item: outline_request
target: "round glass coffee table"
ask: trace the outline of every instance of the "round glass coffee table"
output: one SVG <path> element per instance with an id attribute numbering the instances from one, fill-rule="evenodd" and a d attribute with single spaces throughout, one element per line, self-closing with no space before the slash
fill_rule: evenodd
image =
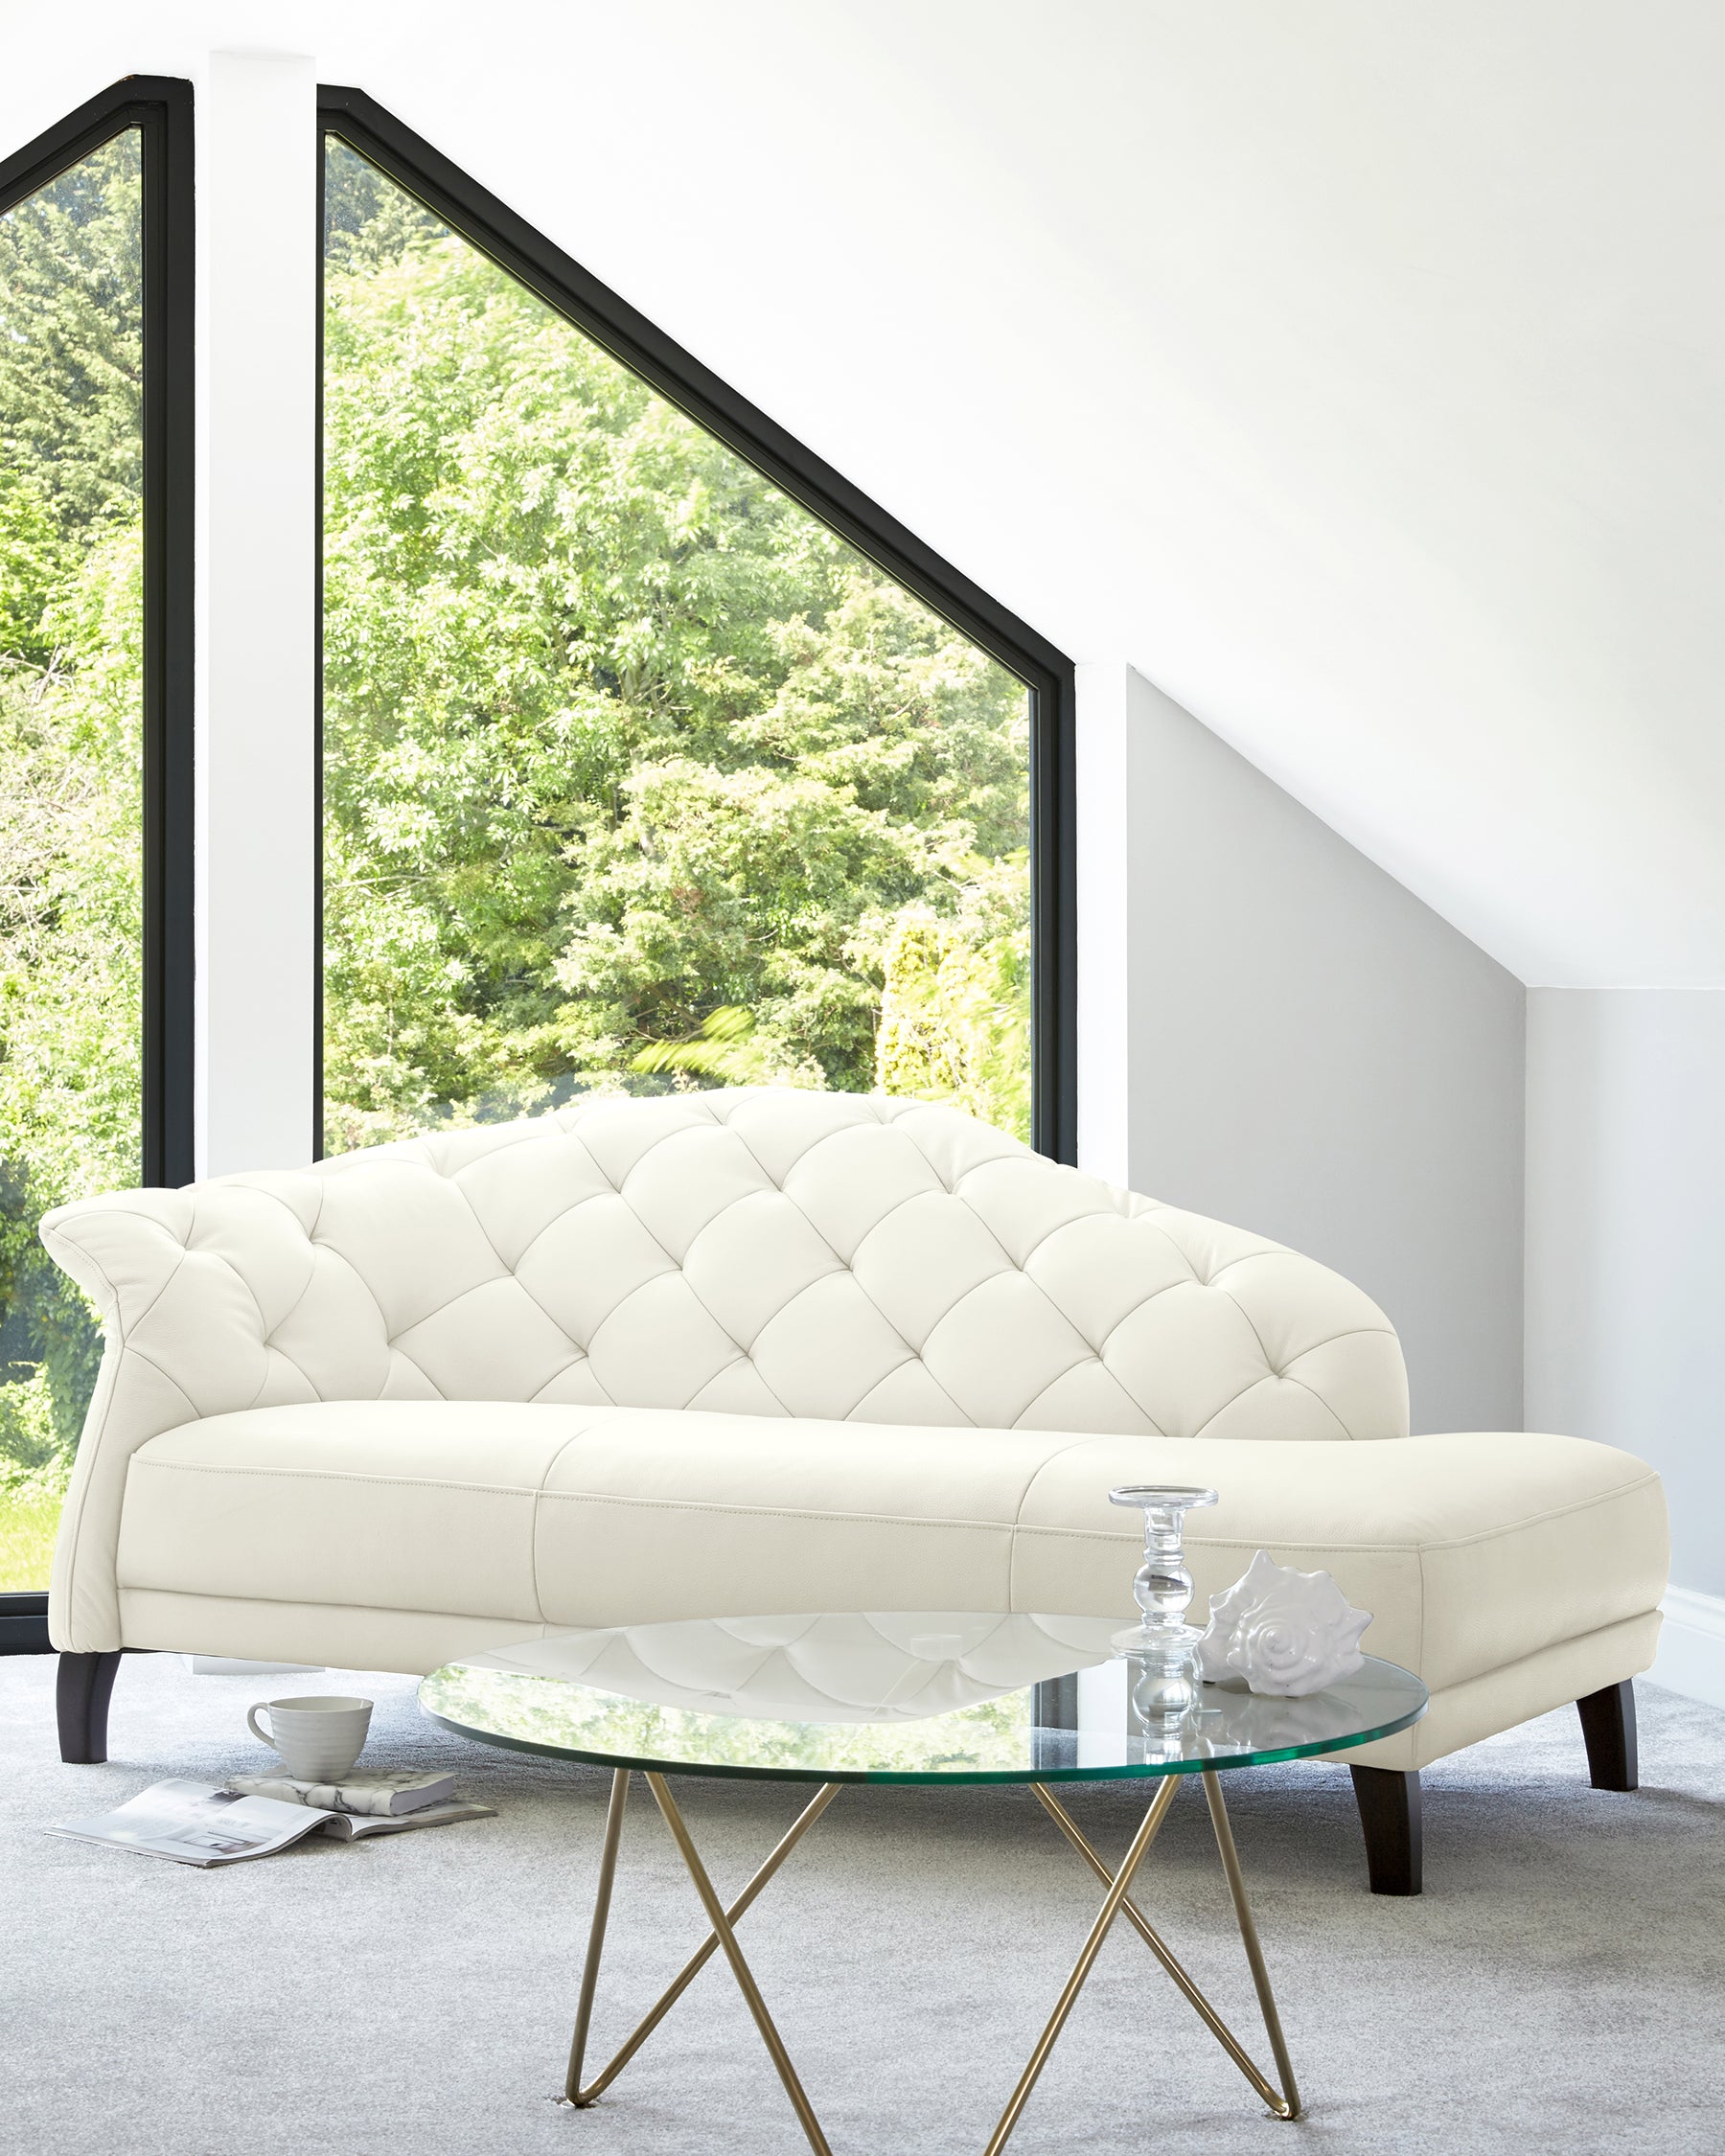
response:
<path id="1" fill-rule="evenodd" d="M 830 2156 L 829 2145 L 736 1938 L 737 1923 L 804 1834 L 847 1783 L 1026 1784 L 1107 1892 L 1078 1958 L 984 2152 L 996 2156 L 1011 2134 L 1115 1921 L 1123 1915 L 1275 2116 L 1292 2120 L 1301 2108 L 1222 1795 L 1224 1771 L 1346 1750 L 1403 1730 L 1425 1713 L 1427 1689 L 1411 1672 L 1370 1657 L 1356 1674 L 1317 1694 L 1287 1700 L 1206 1685 L 1197 1709 L 1172 1722 L 1133 1709 L 1130 1662 L 1112 1647 L 1120 1620 L 1053 1615 L 936 1612 L 813 1615 L 693 1620 L 569 1631 L 447 1665 L 423 1681 L 419 1697 L 431 1717 L 458 1733 L 494 1746 L 606 1766 L 612 1771 L 597 1893 L 565 2083 L 565 2101 L 586 2108 L 610 2085 L 716 1950 L 724 1954 L 813 2149 Z M 641 1771 L 685 1864 L 711 1927 L 704 1940 L 610 2062 L 588 2082 L 582 2076 L 632 1772 Z M 1277 2074 L 1274 2082 L 1255 2064 L 1139 1908 L 1130 1890 L 1184 1775 L 1201 1777 L 1227 1884 Z M 670 1786 L 682 1774 L 818 1784 L 811 1801 L 730 1906 L 721 1904 Z M 1112 1867 L 1092 1846 L 1055 1794 L 1059 1783 L 1144 1778 L 1156 1791 L 1123 1858 Z M 1124 1681 L 1078 1686 L 1077 1676 L 1125 1660 Z M 1095 1693 L 1111 1703 L 1078 1711 L 1080 1697 Z"/>

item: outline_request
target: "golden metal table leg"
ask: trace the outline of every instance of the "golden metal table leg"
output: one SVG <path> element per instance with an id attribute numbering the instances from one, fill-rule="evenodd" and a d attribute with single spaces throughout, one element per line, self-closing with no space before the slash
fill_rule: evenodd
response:
<path id="1" fill-rule="evenodd" d="M 1250 1905 L 1217 1772 L 1206 1768 L 1203 1778 L 1214 1833 L 1266 2030 L 1281 2081 L 1281 2102 L 1271 2101 L 1278 2116 L 1291 2119 L 1300 2116 L 1300 2097 Z"/>
<path id="2" fill-rule="evenodd" d="M 758 1988 L 663 1775 L 649 1770 L 645 1777 L 683 1858 L 698 1893 L 808 2140 L 816 2156 L 831 2156 L 831 2150 Z"/>
<path id="3" fill-rule="evenodd" d="M 595 2083 L 589 2091 L 581 2090 L 580 2077 L 588 2032 L 614 1880 L 616 1861 L 629 1788 L 629 1770 L 614 1770 L 607 1816 L 599 1881 L 587 1950 L 584 1965 L 575 2025 L 564 2083 L 565 2101 L 584 2107 L 595 2099 L 603 2083 Z"/>
<path id="4" fill-rule="evenodd" d="M 1117 1871 L 1113 1876 L 1108 1894 L 1049 2020 L 983 2154 L 997 2156 L 1010 2136 L 1060 2034 L 1132 1883 L 1132 1878 L 1161 1826 L 1176 1792 L 1177 1778 L 1167 1776 L 1154 1799 Z"/>
<path id="5" fill-rule="evenodd" d="M 1286 2097 L 1261 2072 L 1130 1895 L 1121 1904 L 1121 1914 L 1131 1922 L 1250 2084 L 1277 2117 L 1292 2118 L 1298 2107 L 1298 2096 Z M 1035 1785 L 1034 1792 L 1070 1843 L 1099 1879 L 1106 1885 L 1113 1875 L 1064 1807 L 1045 1785 Z M 1292 2092 L 1293 2083 L 1280 2053 L 1276 2056 L 1284 2074 L 1284 2086 Z"/>
<path id="6" fill-rule="evenodd" d="M 578 2107 L 589 2107 L 616 2078 L 719 1947 L 720 1934 L 712 1930 L 609 2063 L 590 2082 L 582 2087 L 580 2078 L 610 1900 L 628 1780 L 626 1770 L 614 1773 L 601 1862 L 601 1872 L 565 2086 L 565 2100 Z M 836 1798 L 842 1784 L 822 1786 L 724 1914 L 733 1926 L 755 1899 L 809 1828 Z"/>

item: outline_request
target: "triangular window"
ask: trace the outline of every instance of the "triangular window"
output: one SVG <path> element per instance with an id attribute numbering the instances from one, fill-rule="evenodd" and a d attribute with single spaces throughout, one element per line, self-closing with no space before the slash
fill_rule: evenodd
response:
<path id="1" fill-rule="evenodd" d="M 379 146 L 350 123 L 325 137 L 323 1144 L 335 1152 L 442 1125 L 529 1114 L 583 1092 L 771 1083 L 945 1097 L 1027 1138 L 1032 1134 L 1031 796 L 1034 686 L 631 367 L 394 177 Z"/>

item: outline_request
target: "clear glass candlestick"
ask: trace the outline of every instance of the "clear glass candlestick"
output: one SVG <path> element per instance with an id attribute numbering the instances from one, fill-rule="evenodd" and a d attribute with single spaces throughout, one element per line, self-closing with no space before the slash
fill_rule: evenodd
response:
<path id="1" fill-rule="evenodd" d="M 1155 1484 L 1119 1486 L 1109 1493 L 1113 1503 L 1141 1509 L 1144 1517 L 1144 1560 L 1134 1580 L 1134 1594 L 1141 1614 L 1139 1624 L 1114 1635 L 1114 1650 L 1134 1660 L 1132 1701 L 1135 1713 L 1147 1728 L 1180 1718 L 1191 1709 L 1198 1698 L 1194 1650 L 1203 1631 L 1184 1620 L 1195 1588 L 1184 1552 L 1184 1518 L 1189 1510 L 1217 1503 L 1219 1495 L 1212 1489 L 1182 1485 Z"/>

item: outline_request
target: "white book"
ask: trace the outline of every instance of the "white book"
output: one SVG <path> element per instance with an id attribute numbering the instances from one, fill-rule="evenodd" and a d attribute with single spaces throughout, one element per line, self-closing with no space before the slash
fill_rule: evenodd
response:
<path id="1" fill-rule="evenodd" d="M 433 1805 L 400 1816 L 360 1816 L 226 1790 L 178 1777 L 155 1783 L 109 1813 L 51 1827 L 47 1831 L 205 1868 L 273 1854 L 313 1832 L 349 1840 L 494 1814 L 491 1806 L 459 1802 Z"/>

